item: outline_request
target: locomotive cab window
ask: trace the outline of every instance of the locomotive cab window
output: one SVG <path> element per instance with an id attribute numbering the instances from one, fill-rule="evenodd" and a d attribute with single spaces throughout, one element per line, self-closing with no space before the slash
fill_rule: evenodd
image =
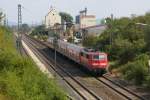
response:
<path id="1" fill-rule="evenodd" d="M 98 60 L 102 60 L 106 58 L 105 55 L 93 55 L 93 59 Z"/>

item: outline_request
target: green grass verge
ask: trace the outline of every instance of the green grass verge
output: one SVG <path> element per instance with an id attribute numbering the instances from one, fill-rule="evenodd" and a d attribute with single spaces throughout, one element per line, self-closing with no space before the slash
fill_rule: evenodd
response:
<path id="1" fill-rule="evenodd" d="M 54 79 L 48 79 L 47 76 L 42 73 L 32 61 L 31 59 L 26 57 L 22 57 L 17 53 L 14 42 L 12 37 L 13 37 L 12 33 L 5 28 L 4 27 L 0 27 L 0 99 L 3 98 L 10 100 L 66 100 L 67 98 L 65 93 L 56 83 Z"/>

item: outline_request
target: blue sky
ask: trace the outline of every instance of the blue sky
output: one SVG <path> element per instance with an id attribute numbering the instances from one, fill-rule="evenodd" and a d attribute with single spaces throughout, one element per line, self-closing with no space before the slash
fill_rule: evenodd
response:
<path id="1" fill-rule="evenodd" d="M 33 21 L 34 25 L 36 23 L 42 22 L 42 20 L 48 11 L 51 5 L 52 5 L 59 10 L 57 11 L 62 11 L 70 13 L 73 17 L 74 16 L 78 14 L 80 10 L 84 9 L 86 6 L 88 9 L 88 14 L 94 14 L 99 19 L 109 16 L 112 12 L 113 13 L 115 17 L 120 17 L 127 16 L 127 17 L 131 15 L 132 14 L 143 15 L 145 12 L 150 11 L 150 0 L 0 0 L 0 8 L 1 8 L 6 12 L 9 21 L 17 22 L 17 4 L 20 3 L 22 4 L 24 8 L 23 11 L 23 22 L 26 23 L 32 23 Z"/>

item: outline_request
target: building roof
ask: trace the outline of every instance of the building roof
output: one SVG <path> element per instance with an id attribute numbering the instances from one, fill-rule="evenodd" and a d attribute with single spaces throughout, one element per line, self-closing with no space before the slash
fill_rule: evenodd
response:
<path id="1" fill-rule="evenodd" d="M 102 24 L 101 25 L 97 25 L 86 27 L 83 29 L 87 29 L 100 27 L 106 27 L 108 25 Z"/>

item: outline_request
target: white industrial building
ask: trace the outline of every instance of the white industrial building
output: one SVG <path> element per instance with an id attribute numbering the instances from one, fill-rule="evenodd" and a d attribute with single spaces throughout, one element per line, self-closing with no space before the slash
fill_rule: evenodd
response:
<path id="1" fill-rule="evenodd" d="M 84 9 L 86 10 L 80 11 L 80 15 L 76 16 L 76 25 L 77 23 L 76 28 L 81 29 L 83 29 L 91 26 L 95 26 L 96 24 L 96 19 L 95 15 L 87 15 L 87 8 Z"/>
<path id="2" fill-rule="evenodd" d="M 96 17 L 93 15 L 87 15 L 85 16 L 81 15 L 80 18 L 80 29 L 83 29 L 91 26 L 95 26 L 96 24 Z"/>
<path id="3" fill-rule="evenodd" d="M 87 8 L 84 9 L 86 10 L 80 11 L 80 15 L 76 16 L 76 23 L 75 27 L 76 33 L 80 34 L 82 37 L 82 38 L 86 38 L 85 37 L 93 35 L 94 36 L 99 36 L 107 27 L 107 25 L 102 25 L 98 24 L 97 26 L 96 17 L 95 15 L 87 15 Z"/>
<path id="4" fill-rule="evenodd" d="M 46 28 L 54 27 L 55 24 L 61 24 L 61 15 L 60 17 L 59 13 L 55 8 L 51 7 L 49 12 L 48 13 L 45 17 L 45 24 Z"/>

